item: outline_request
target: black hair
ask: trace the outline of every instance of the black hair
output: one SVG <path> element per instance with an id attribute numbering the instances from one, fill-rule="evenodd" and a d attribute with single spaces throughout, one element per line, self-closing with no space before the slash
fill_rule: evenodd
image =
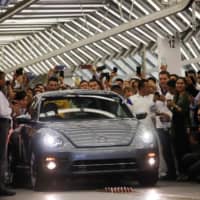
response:
<path id="1" fill-rule="evenodd" d="M 23 68 L 18 68 L 16 71 L 16 75 L 17 75 L 20 76 L 18 75 L 23 75 Z"/>
<path id="2" fill-rule="evenodd" d="M 15 99 L 14 97 L 15 100 L 20 100 L 24 99 L 27 95 L 25 91 L 17 91 L 15 95 Z"/>
<path id="3" fill-rule="evenodd" d="M 149 81 L 150 80 L 154 82 L 155 84 L 157 81 L 155 77 L 149 77 L 147 80 Z"/>
<path id="4" fill-rule="evenodd" d="M 159 72 L 159 76 L 162 75 L 167 75 L 168 78 L 170 78 L 170 73 L 167 71 L 161 71 Z"/>
<path id="5" fill-rule="evenodd" d="M 176 84 L 176 80 L 172 79 L 171 79 L 167 82 L 167 86 L 170 87 L 175 88 Z"/>
<path id="6" fill-rule="evenodd" d="M 139 80 L 138 84 L 138 88 L 139 90 L 145 87 L 145 83 L 147 83 L 147 80 L 145 79 L 141 79 L 143 80 Z"/>
<path id="7" fill-rule="evenodd" d="M 51 80 L 52 81 L 58 82 L 58 78 L 53 76 L 54 77 L 50 77 L 48 80 L 48 84 Z"/>

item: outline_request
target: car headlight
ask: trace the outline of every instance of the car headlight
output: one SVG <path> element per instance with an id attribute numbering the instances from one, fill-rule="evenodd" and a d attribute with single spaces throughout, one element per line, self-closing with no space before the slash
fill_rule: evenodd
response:
<path id="1" fill-rule="evenodd" d="M 43 129 L 40 129 L 39 133 L 41 134 L 41 145 L 43 145 L 45 147 L 54 148 L 63 147 L 65 145 L 66 141 L 66 140 L 60 133 L 56 131 L 51 129 L 46 129 L 47 128 Z"/>
<path id="2" fill-rule="evenodd" d="M 62 147 L 64 144 L 64 142 L 62 138 L 60 137 L 49 135 L 47 134 L 43 136 L 43 142 L 45 146 L 52 147 Z"/>
<path id="3" fill-rule="evenodd" d="M 155 146 L 156 142 L 155 136 L 153 132 L 154 131 L 148 130 L 147 129 L 147 128 L 141 126 L 137 131 L 137 132 L 133 140 L 132 145 L 133 146 L 136 148 L 140 149 L 143 148 L 153 148 Z"/>

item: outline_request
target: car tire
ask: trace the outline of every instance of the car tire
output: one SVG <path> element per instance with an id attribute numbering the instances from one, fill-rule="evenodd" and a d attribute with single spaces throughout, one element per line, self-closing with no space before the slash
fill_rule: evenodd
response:
<path id="1" fill-rule="evenodd" d="M 140 175 L 138 178 L 139 184 L 142 186 L 148 187 L 155 186 L 158 180 L 158 172 L 156 171 L 152 172 L 145 172 L 141 174 Z"/>
<path id="2" fill-rule="evenodd" d="M 40 173 L 38 162 L 35 154 L 33 153 L 31 154 L 30 167 L 30 177 L 31 181 L 30 179 L 32 189 L 34 189 L 36 191 L 41 191 L 46 189 L 47 185 L 47 183 L 44 175 L 42 175 L 41 171 Z"/>

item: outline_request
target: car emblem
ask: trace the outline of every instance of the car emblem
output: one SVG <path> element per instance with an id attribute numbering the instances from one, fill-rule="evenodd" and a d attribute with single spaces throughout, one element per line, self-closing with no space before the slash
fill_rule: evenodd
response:
<path id="1" fill-rule="evenodd" d="M 108 138 L 104 136 L 98 136 L 96 139 L 97 142 L 102 143 L 103 143 L 107 142 Z"/>

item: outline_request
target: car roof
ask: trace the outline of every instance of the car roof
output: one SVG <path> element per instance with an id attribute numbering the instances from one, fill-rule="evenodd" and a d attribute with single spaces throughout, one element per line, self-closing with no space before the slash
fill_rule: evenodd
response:
<path id="1" fill-rule="evenodd" d="M 116 93 L 111 91 L 97 90 L 78 89 L 66 89 L 68 90 L 63 90 L 49 91 L 35 95 L 39 98 L 40 98 L 57 97 L 69 95 L 96 95 L 110 97 L 117 97 L 122 98 L 121 96 Z"/>

